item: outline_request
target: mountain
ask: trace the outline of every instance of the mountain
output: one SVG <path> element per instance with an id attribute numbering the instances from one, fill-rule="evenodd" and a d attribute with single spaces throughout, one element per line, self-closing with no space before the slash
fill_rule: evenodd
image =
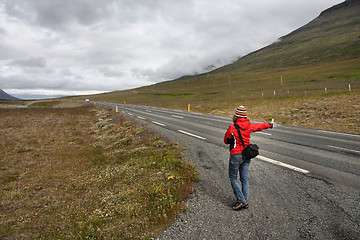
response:
<path id="1" fill-rule="evenodd" d="M 22 100 L 20 99 L 10 95 L 4 91 L 0 89 L 0 100 Z"/>
<path id="2" fill-rule="evenodd" d="M 263 101 L 264 97 L 317 95 L 325 92 L 330 93 L 343 93 L 351 88 L 355 94 L 360 87 L 360 0 L 347 0 L 324 11 L 316 18 L 307 24 L 280 38 L 272 44 L 251 53 L 230 64 L 199 75 L 186 76 L 173 80 L 125 91 L 118 91 L 99 95 L 89 96 L 90 99 L 167 107 L 177 108 L 191 104 L 196 105 L 198 111 L 210 111 L 231 105 L 235 102 L 247 100 Z"/>
<path id="3" fill-rule="evenodd" d="M 287 35 L 280 38 L 272 44 L 241 58 L 237 61 L 231 64 L 215 70 L 215 72 L 242 71 L 251 71 L 261 69 L 267 69 L 294 66 L 301 66 L 320 63 L 360 58 L 360 0 L 348 0 L 324 11 L 316 18 L 312 21 Z"/>

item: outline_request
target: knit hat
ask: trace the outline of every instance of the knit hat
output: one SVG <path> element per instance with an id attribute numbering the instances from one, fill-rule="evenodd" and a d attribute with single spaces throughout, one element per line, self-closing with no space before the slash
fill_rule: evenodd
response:
<path id="1" fill-rule="evenodd" d="M 235 112 L 235 116 L 243 118 L 246 118 L 247 116 L 247 112 L 245 107 L 244 106 L 241 106 L 237 107 L 237 108 Z"/>

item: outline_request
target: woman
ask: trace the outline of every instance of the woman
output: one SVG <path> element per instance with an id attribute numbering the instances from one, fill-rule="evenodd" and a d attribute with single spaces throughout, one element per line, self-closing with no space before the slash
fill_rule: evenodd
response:
<path id="1" fill-rule="evenodd" d="M 250 160 L 244 160 L 242 154 L 244 148 L 241 141 L 238 133 L 234 125 L 230 125 L 225 135 L 224 140 L 224 144 L 230 144 L 229 176 L 231 184 L 236 200 L 233 210 L 238 210 L 248 208 L 249 189 L 248 176 L 248 169 L 250 164 Z M 233 118 L 233 122 L 239 126 L 244 143 L 245 147 L 250 144 L 250 134 L 255 131 L 260 131 L 264 129 L 271 128 L 274 126 L 274 123 L 251 123 L 247 118 L 247 112 L 245 106 L 239 106 L 236 110 Z M 237 177 L 238 171 L 240 175 L 241 187 Z"/>

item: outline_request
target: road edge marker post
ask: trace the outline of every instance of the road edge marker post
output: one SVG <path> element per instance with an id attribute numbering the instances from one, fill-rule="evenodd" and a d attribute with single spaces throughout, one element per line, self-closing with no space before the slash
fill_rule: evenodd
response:
<path id="1" fill-rule="evenodd" d="M 188 104 L 188 112 L 190 112 L 190 104 Z"/>

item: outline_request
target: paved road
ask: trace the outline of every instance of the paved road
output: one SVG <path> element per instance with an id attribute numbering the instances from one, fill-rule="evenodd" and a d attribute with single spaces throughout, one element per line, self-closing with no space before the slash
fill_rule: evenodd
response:
<path id="1" fill-rule="evenodd" d="M 119 112 L 146 123 L 169 138 L 182 144 L 187 150 L 187 158 L 197 166 L 201 180 L 195 188 L 195 193 L 188 203 L 189 211 L 180 215 L 173 225 L 158 237 L 161 239 L 360 239 L 360 135 L 348 134 L 282 125 L 275 128 L 252 134 L 251 141 L 257 143 L 261 149 L 260 155 L 251 164 L 249 172 L 250 188 L 250 208 L 239 212 L 232 211 L 230 206 L 235 202 L 227 175 L 228 151 L 222 141 L 225 132 L 232 119 L 225 117 L 198 113 L 129 105 L 118 105 Z M 106 103 L 98 103 L 115 109 L 116 104 Z"/>
<path id="2" fill-rule="evenodd" d="M 340 133 L 307 128 L 297 127 L 278 124 L 276 128 L 259 132 L 253 133 L 251 137 L 251 141 L 258 144 L 261 149 L 261 155 L 258 159 L 271 162 L 275 164 L 288 164 L 291 166 L 285 166 L 320 178 L 330 182 L 360 188 L 360 135 Z M 227 128 L 231 123 L 231 118 L 213 115 L 148 107 L 129 105 L 118 105 L 119 112 L 136 118 L 142 121 L 146 121 L 180 133 L 189 135 L 201 140 L 221 146 L 224 146 L 222 139 Z M 116 105 L 108 103 L 113 109 Z"/>

